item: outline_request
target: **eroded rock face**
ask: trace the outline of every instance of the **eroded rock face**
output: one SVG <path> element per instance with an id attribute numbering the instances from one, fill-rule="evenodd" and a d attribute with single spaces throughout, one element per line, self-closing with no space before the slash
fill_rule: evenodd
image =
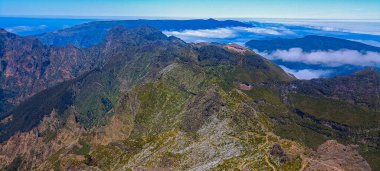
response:
<path id="1" fill-rule="evenodd" d="M 23 37 L 4 31 L 0 32 L 0 64 L 0 83 L 1 87 L 0 90 L 8 93 L 0 97 L 0 102 L 6 102 L 14 106 L 25 100 L 35 94 L 58 83 L 75 78 L 88 71 L 98 66 L 103 60 L 103 56 L 93 49 L 78 49 L 73 46 L 61 47 L 60 48 L 43 45 L 37 38 L 31 37 Z M 10 108 L 6 106 L 0 106 L 0 114 L 8 112 Z"/>
<path id="2" fill-rule="evenodd" d="M 45 160 L 53 154 L 59 150 L 65 147 L 76 144 L 80 136 L 83 131 L 76 123 L 73 115 L 69 117 L 68 122 L 64 126 L 60 126 L 58 122 L 57 114 L 53 111 L 50 117 L 45 117 L 39 126 L 35 128 L 28 132 L 18 133 L 10 138 L 9 140 L 4 143 L 0 145 L 0 168 L 1 168 L 12 162 L 16 158 L 21 156 L 27 164 L 22 165 L 24 170 L 29 164 L 29 168 L 37 169 L 39 166 L 35 164 L 43 162 Z"/>
<path id="3" fill-rule="evenodd" d="M 251 50 L 242 46 L 241 46 L 237 44 L 229 44 L 224 47 L 227 48 L 229 50 L 234 51 L 240 53 L 252 52 L 251 51 Z"/>
<path id="4" fill-rule="evenodd" d="M 315 154 L 312 158 L 308 159 L 309 161 L 308 165 L 305 170 L 306 171 L 324 170 L 339 171 L 369 171 L 372 169 L 369 165 L 357 151 L 358 146 L 353 145 L 349 145 L 345 146 L 346 145 L 341 144 L 334 140 L 330 140 L 321 145 L 320 145 Z"/>
<path id="5" fill-rule="evenodd" d="M 222 101 L 219 94 L 213 89 L 212 89 L 205 92 L 202 92 L 195 98 L 189 104 L 184 115 L 183 126 L 184 124 L 183 128 L 185 132 L 197 131 L 211 116 L 223 110 L 223 106 L 225 106 L 225 102 Z"/>

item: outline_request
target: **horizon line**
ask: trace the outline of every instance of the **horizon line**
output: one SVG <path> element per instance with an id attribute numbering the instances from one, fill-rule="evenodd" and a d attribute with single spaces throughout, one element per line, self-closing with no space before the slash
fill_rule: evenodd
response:
<path id="1" fill-rule="evenodd" d="M 284 18 L 278 17 L 280 18 L 266 17 L 182 17 L 160 16 L 86 16 L 64 15 L 0 15 L 0 18 L 7 18 L 5 17 L 12 18 L 36 18 L 57 19 L 225 19 L 223 20 L 230 19 L 282 19 L 293 19 L 314 20 L 354 20 L 371 21 L 369 20 L 376 21 L 376 20 L 380 21 L 380 18 L 367 18 L 359 19 L 351 18 L 353 19 L 345 18 L 294 18 L 290 17 L 288 18 Z"/>

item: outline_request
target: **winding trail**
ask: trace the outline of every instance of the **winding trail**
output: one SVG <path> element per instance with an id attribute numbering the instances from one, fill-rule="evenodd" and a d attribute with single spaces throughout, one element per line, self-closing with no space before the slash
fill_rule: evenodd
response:
<path id="1" fill-rule="evenodd" d="M 273 171 L 277 171 L 276 167 L 271 163 L 268 156 L 266 154 L 265 159 L 266 163 L 271 167 Z"/>

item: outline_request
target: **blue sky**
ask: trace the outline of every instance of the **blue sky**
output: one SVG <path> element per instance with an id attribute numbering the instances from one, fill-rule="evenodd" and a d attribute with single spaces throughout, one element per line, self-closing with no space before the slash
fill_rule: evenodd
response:
<path id="1" fill-rule="evenodd" d="M 314 0 L 312 1 L 306 0 L 212 0 L 113 0 L 19 0 L 0 0 L 0 16 L 107 16 L 140 16 L 145 17 L 196 18 L 207 18 L 211 17 L 218 18 L 305 18 L 328 19 L 380 19 L 380 0 Z"/>

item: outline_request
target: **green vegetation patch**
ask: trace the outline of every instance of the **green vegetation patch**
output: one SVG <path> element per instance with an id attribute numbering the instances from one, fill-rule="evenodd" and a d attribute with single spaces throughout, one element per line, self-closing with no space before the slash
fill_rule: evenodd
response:
<path id="1" fill-rule="evenodd" d="M 17 156 L 9 165 L 4 168 L 3 169 L 3 170 L 8 171 L 18 171 L 18 169 L 21 165 L 23 161 L 23 158 L 21 156 Z"/>
<path id="2" fill-rule="evenodd" d="M 370 165 L 372 169 L 373 170 L 375 171 L 380 170 L 380 149 L 378 149 L 364 145 L 362 145 L 359 150 L 360 153 L 366 160 Z"/>
<path id="3" fill-rule="evenodd" d="M 74 147 L 74 150 L 73 148 L 75 154 L 80 155 L 84 155 L 84 156 L 89 154 L 91 147 L 91 145 L 86 142 L 85 141 L 81 139 L 79 142 L 79 143 L 81 146 L 80 148 L 76 147 Z"/>
<path id="4" fill-rule="evenodd" d="M 263 112 L 270 117 L 287 117 L 288 115 L 288 109 L 285 105 L 281 100 L 278 90 L 272 90 L 274 89 L 258 86 L 254 86 L 251 90 L 247 91 L 244 91 L 247 95 L 253 99 L 257 104 L 258 102 L 258 109 Z"/>
<path id="5" fill-rule="evenodd" d="M 302 159 L 300 157 L 296 157 L 296 158 L 281 165 L 280 165 L 278 169 L 281 171 L 287 171 L 300 170 L 302 167 Z"/>
<path id="6" fill-rule="evenodd" d="M 380 113 L 372 111 L 366 110 L 348 103 L 337 101 L 332 99 L 319 97 L 319 98 L 296 94 L 292 94 L 291 97 L 292 101 L 294 104 L 295 108 L 299 109 L 306 113 L 314 116 L 320 119 L 328 120 L 355 127 L 360 127 L 364 128 L 369 127 L 376 127 L 379 125 L 380 117 Z"/>
<path id="7" fill-rule="evenodd" d="M 180 115 L 185 103 L 189 96 L 189 94 L 178 89 L 178 87 L 168 84 L 163 81 L 159 81 L 154 83 L 148 83 L 136 89 L 137 97 L 139 101 L 139 108 L 137 109 L 137 113 L 135 117 L 135 128 L 133 131 L 132 136 L 136 135 L 141 136 L 151 134 L 158 134 L 163 131 L 171 129 L 175 125 L 179 123 Z"/>
<path id="8" fill-rule="evenodd" d="M 105 71 L 101 71 L 95 72 L 91 75 L 81 82 L 81 89 L 77 92 L 75 101 L 75 105 L 78 111 L 77 118 L 79 122 L 87 128 L 90 128 L 94 126 L 103 126 L 108 122 L 112 115 L 107 114 L 116 104 L 118 100 L 119 96 L 118 82 L 113 70 L 109 70 Z"/>

